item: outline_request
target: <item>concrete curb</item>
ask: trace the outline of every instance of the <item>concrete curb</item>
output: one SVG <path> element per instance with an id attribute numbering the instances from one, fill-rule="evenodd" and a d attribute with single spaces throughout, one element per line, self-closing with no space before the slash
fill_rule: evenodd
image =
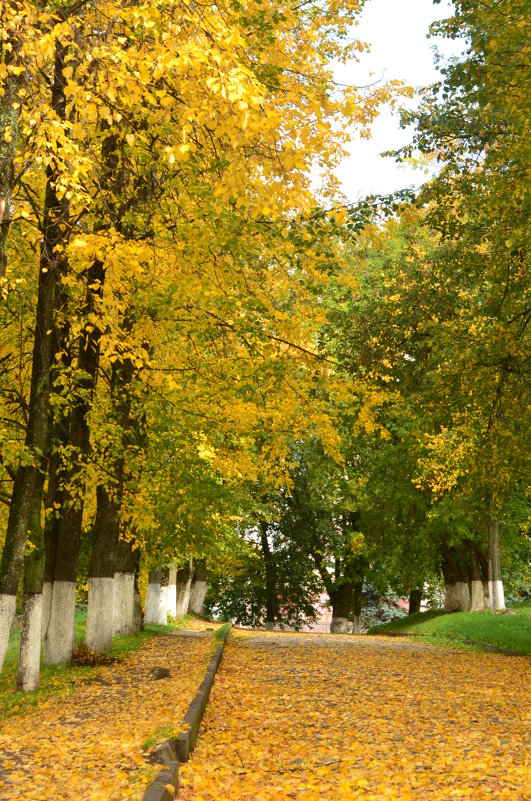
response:
<path id="1" fill-rule="evenodd" d="M 174 801 L 178 790 L 178 770 L 179 762 L 186 762 L 194 749 L 197 739 L 201 722 L 206 709 L 216 673 L 222 658 L 223 649 L 231 626 L 221 629 L 220 641 L 207 667 L 206 674 L 183 719 L 181 730 L 176 737 L 172 737 L 160 744 L 151 755 L 151 761 L 165 766 L 148 786 L 143 797 L 143 801 Z"/>

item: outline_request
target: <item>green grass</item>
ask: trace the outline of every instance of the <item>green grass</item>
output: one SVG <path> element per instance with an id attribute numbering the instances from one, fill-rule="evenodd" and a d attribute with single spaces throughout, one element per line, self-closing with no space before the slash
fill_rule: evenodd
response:
<path id="1" fill-rule="evenodd" d="M 63 696 L 75 691 L 78 686 L 90 680 L 99 669 L 88 665 L 77 666 L 69 665 L 54 666 L 41 664 L 40 689 L 34 692 L 19 692 L 16 688 L 17 669 L 20 638 L 20 623 L 16 623 L 12 629 L 0 682 L 0 719 L 25 712 L 34 707 L 42 700 L 55 695 Z M 127 654 L 141 647 L 144 642 L 151 637 L 178 629 L 186 628 L 192 618 L 187 615 L 165 626 L 147 625 L 144 630 L 133 635 L 113 638 L 113 649 L 109 655 L 120 659 L 125 658 Z M 75 633 L 77 646 L 85 641 L 87 611 L 77 609 L 75 617 Z"/>
<path id="2" fill-rule="evenodd" d="M 154 745 L 159 744 L 168 739 L 176 736 L 177 733 L 174 727 L 171 723 L 166 723 L 160 725 L 141 745 L 141 750 L 146 751 Z"/>
<path id="3" fill-rule="evenodd" d="M 222 640 L 222 637 L 225 631 L 229 631 L 230 632 L 232 624 L 229 622 L 222 624 L 219 628 L 217 628 L 214 634 L 216 645 L 216 647 L 220 645 Z"/>
<path id="4" fill-rule="evenodd" d="M 494 614 L 490 612 L 447 613 L 437 610 L 414 614 L 382 625 L 371 627 L 368 633 L 382 635 L 405 634 L 434 644 L 470 646 L 483 650 L 495 648 L 522 655 L 531 653 L 531 602 L 527 601 L 502 613 Z"/>

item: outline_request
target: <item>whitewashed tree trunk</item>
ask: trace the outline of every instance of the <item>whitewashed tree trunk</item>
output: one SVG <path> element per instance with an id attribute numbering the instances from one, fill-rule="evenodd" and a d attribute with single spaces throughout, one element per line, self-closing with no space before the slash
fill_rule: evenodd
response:
<path id="1" fill-rule="evenodd" d="M 190 594 L 192 579 L 192 572 L 191 565 L 192 559 L 185 568 L 180 569 L 177 573 L 176 592 L 176 609 L 177 617 L 185 616 L 188 613 Z"/>
<path id="2" fill-rule="evenodd" d="M 454 612 L 459 610 L 459 603 L 455 583 L 445 583 L 445 612 Z"/>
<path id="3" fill-rule="evenodd" d="M 346 634 L 348 631 L 348 619 L 344 617 L 333 617 L 331 621 L 330 628 L 331 633 Z"/>
<path id="4" fill-rule="evenodd" d="M 445 611 L 450 612 L 469 611 L 470 607 L 470 594 L 469 587 L 467 582 L 459 581 L 454 583 L 447 583 L 445 586 L 446 590 Z"/>
<path id="5" fill-rule="evenodd" d="M 42 625 L 42 636 L 44 637 L 45 633 L 47 630 L 49 623 L 51 611 L 53 594 L 53 583 L 46 580 L 43 584 L 42 595 L 42 613 L 41 617 Z"/>
<path id="6" fill-rule="evenodd" d="M 116 572 L 114 578 L 113 624 L 113 636 L 121 636 L 135 633 L 134 603 L 135 579 L 135 573 Z"/>
<path id="7" fill-rule="evenodd" d="M 488 584 L 480 580 L 473 580 L 470 584 L 470 611 L 478 611 L 485 610 L 490 608 L 490 601 Z"/>
<path id="8" fill-rule="evenodd" d="M 132 532 L 129 532 L 129 538 L 124 537 L 119 540 L 116 553 L 114 581 L 114 598 L 113 635 L 128 635 L 140 630 L 141 624 L 141 604 L 139 609 L 140 615 L 137 620 L 136 605 L 139 601 L 137 578 L 139 567 L 139 551 L 135 546 L 135 541 L 131 536 Z"/>
<path id="9" fill-rule="evenodd" d="M 504 588 L 502 580 L 498 579 L 493 581 L 491 585 L 492 603 L 492 610 L 497 611 L 504 610 L 505 608 Z"/>
<path id="10" fill-rule="evenodd" d="M 458 611 L 462 611 L 465 612 L 470 610 L 470 592 L 468 582 L 461 581 L 457 582 L 455 586 L 458 603 Z"/>
<path id="11" fill-rule="evenodd" d="M 75 582 L 65 581 L 54 581 L 48 623 L 43 640 L 43 659 L 46 664 L 66 664 L 71 661 L 75 646 L 75 593 L 76 587 Z"/>
<path id="12" fill-rule="evenodd" d="M 144 616 L 145 624 L 158 624 L 159 618 L 159 614 L 161 587 L 161 571 L 157 569 L 150 571 L 145 603 Z"/>
<path id="13" fill-rule="evenodd" d="M 193 575 L 188 609 L 190 613 L 201 616 L 203 612 L 203 606 L 207 590 L 207 571 L 205 559 L 194 559 L 193 566 Z"/>
<path id="14" fill-rule="evenodd" d="M 207 582 L 199 580 L 193 583 L 190 595 L 189 608 L 190 613 L 201 616 L 203 612 L 203 607 L 208 587 Z"/>
<path id="15" fill-rule="evenodd" d="M 168 603 L 167 605 L 168 613 L 172 618 L 176 618 L 177 614 L 176 584 L 177 572 L 175 565 L 171 565 L 169 569 L 168 596 Z"/>
<path id="16" fill-rule="evenodd" d="M 10 632 L 15 613 L 16 605 L 16 595 L 11 594 L 0 594 L 0 670 L 1 672 L 7 650 Z"/>
<path id="17" fill-rule="evenodd" d="M 39 684 L 41 645 L 42 611 L 42 593 L 29 593 L 24 596 L 23 610 L 17 682 L 17 689 L 24 691 L 38 690 Z"/>
<path id="18" fill-rule="evenodd" d="M 504 591 L 501 570 L 501 566 L 499 542 L 499 522 L 496 520 L 491 520 L 489 527 L 489 587 L 492 609 L 494 612 L 505 609 Z"/>
<path id="19" fill-rule="evenodd" d="M 360 634 L 362 633 L 361 624 L 361 615 L 354 615 L 353 618 L 353 622 L 352 633 L 355 634 Z"/>
<path id="20" fill-rule="evenodd" d="M 87 647 L 91 650 L 98 652 L 112 650 L 113 618 L 114 579 L 110 577 L 103 577 L 88 577 L 88 608 L 86 638 Z"/>
<path id="21" fill-rule="evenodd" d="M 134 632 L 142 631 L 143 627 L 143 616 L 141 598 L 138 586 L 138 578 L 135 573 L 134 590 Z"/>
<path id="22" fill-rule="evenodd" d="M 159 598 L 158 616 L 157 625 L 167 625 L 169 598 L 169 568 L 161 568 L 161 586 Z"/>

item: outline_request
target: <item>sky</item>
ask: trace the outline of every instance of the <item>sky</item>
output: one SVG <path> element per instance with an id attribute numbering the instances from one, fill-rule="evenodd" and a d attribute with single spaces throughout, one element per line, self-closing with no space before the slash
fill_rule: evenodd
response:
<path id="1" fill-rule="evenodd" d="M 461 53 L 463 42 L 451 42 L 441 38 L 426 38 L 430 22 L 451 15 L 452 2 L 444 0 L 437 6 L 430 0 L 367 0 L 358 25 L 353 28 L 353 36 L 370 44 L 370 52 L 362 54 L 359 61 L 335 66 L 335 81 L 347 84 L 364 85 L 383 77 L 387 80 L 400 78 L 413 87 L 427 85 L 439 79 L 440 75 L 435 68 L 432 49 L 435 45 L 445 57 Z M 372 140 L 361 140 L 355 133 L 349 147 L 350 155 L 337 171 L 344 193 L 352 201 L 371 193 L 388 193 L 412 185 L 419 185 L 427 178 L 423 172 L 404 165 L 397 165 L 392 158 L 383 158 L 378 155 L 383 151 L 399 147 L 411 140 L 411 133 L 400 129 L 398 118 L 385 111 L 374 124 Z"/>

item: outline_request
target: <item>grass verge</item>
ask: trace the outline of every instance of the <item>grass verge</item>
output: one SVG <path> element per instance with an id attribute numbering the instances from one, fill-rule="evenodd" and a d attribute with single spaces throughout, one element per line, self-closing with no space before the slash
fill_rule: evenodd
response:
<path id="1" fill-rule="evenodd" d="M 4 719 L 24 712 L 35 706 L 41 701 L 56 695 L 63 696 L 75 691 L 78 686 L 90 680 L 99 669 L 90 665 L 41 665 L 40 690 L 33 692 L 21 692 L 16 689 L 18 658 L 20 639 L 20 622 L 16 622 L 12 629 L 3 669 L 0 679 L 0 719 Z M 113 649 L 108 655 L 120 659 L 125 658 L 129 653 L 141 647 L 144 641 L 156 635 L 186 628 L 193 619 L 190 615 L 176 620 L 165 626 L 147 625 L 144 630 L 133 635 L 113 638 Z M 75 617 L 75 626 L 76 644 L 82 644 L 85 638 L 87 610 L 77 609 Z"/>
<path id="2" fill-rule="evenodd" d="M 433 644 L 471 646 L 484 650 L 496 649 L 522 655 L 531 654 L 531 602 L 527 601 L 503 612 L 494 614 L 490 612 L 445 613 L 439 610 L 418 613 L 380 625 L 371 627 L 367 634 L 390 635 L 408 635 Z"/>
<path id="3" fill-rule="evenodd" d="M 225 632 L 229 632 L 232 624 L 229 622 L 223 624 L 218 628 L 216 630 L 214 634 L 216 645 L 216 647 L 220 645 L 222 641 L 222 638 Z"/>

